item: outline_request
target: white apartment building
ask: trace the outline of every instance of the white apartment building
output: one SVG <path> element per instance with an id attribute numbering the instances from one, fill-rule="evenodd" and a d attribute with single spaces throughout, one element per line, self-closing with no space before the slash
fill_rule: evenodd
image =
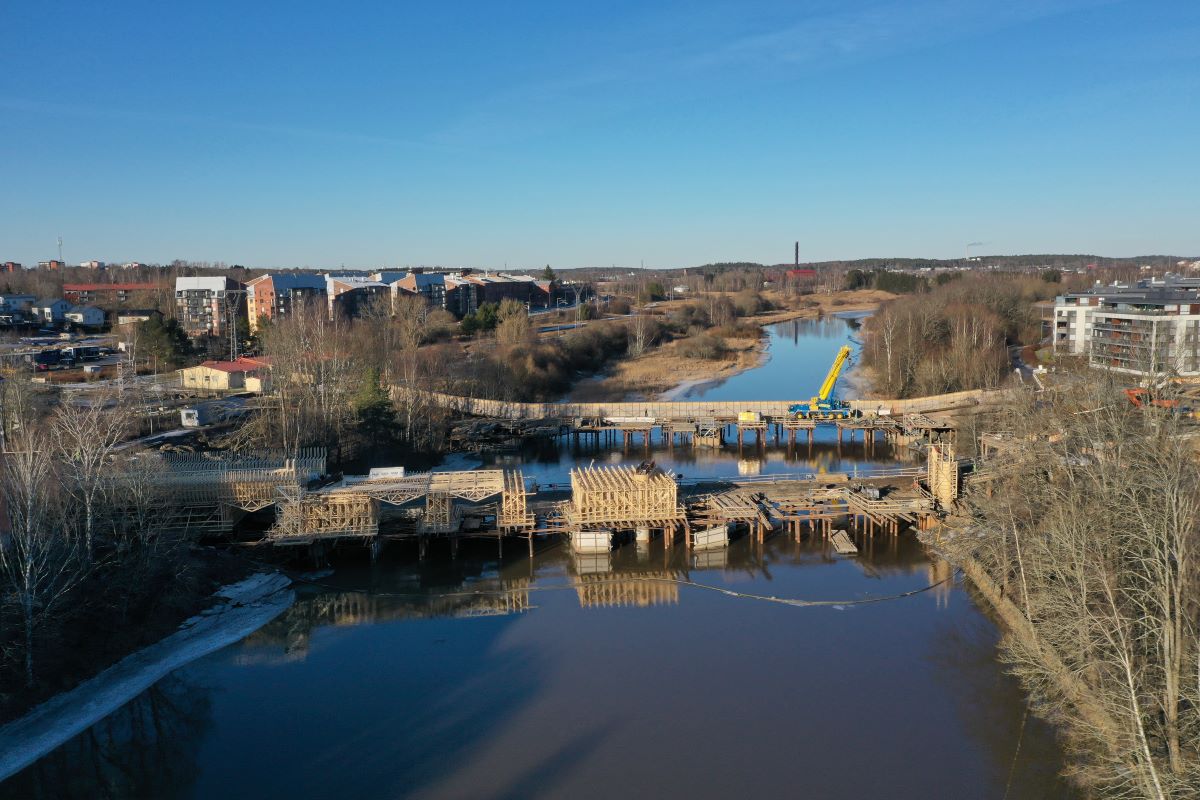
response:
<path id="1" fill-rule="evenodd" d="M 1175 374 L 1181 376 L 1200 376 L 1200 296 L 1192 287 L 1168 288 L 1099 287 L 1091 291 L 1066 295 L 1056 298 L 1051 336 L 1054 352 L 1087 356 L 1090 366 L 1137 375 Z"/>

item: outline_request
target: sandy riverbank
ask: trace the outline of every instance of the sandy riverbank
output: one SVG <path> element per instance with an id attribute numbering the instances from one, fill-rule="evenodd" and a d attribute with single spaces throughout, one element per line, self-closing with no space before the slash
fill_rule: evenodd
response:
<path id="1" fill-rule="evenodd" d="M 754 339 L 726 339 L 728 354 L 725 359 L 710 360 L 685 357 L 678 352 L 678 342 L 669 343 L 638 358 L 620 361 L 611 367 L 605 374 L 581 381 L 569 395 L 568 401 L 585 402 L 655 399 L 685 384 L 692 386 L 727 378 L 762 364 L 766 356 L 765 337 Z"/>
<path id="2" fill-rule="evenodd" d="M 679 342 L 668 343 L 637 358 L 619 361 L 603 374 L 581 381 L 568 396 L 568 400 L 578 402 L 637 400 L 676 400 L 697 386 L 726 379 L 761 365 L 766 359 L 766 336 L 754 338 L 727 338 L 728 357 L 720 360 L 689 358 L 678 353 Z M 762 326 L 798 319 L 812 319 L 843 312 L 872 310 L 893 297 L 890 293 L 872 290 L 862 290 L 824 295 L 812 295 L 802 298 L 803 307 L 778 309 L 742 319 L 740 323 Z M 869 386 L 869 376 L 859 375 L 857 387 L 846 394 L 854 396 L 870 396 L 864 393 Z M 767 291 L 766 298 L 777 306 L 785 305 L 787 298 Z M 661 310 L 667 312 L 690 301 L 673 301 L 659 305 Z"/>

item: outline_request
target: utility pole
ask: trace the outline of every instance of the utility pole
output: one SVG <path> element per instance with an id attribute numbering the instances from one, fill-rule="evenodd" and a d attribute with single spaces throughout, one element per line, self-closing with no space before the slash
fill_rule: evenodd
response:
<path id="1" fill-rule="evenodd" d="M 229 327 L 229 333 L 230 361 L 236 361 L 238 357 L 237 311 L 238 305 L 237 298 L 247 294 L 246 289 L 226 289 L 224 296 L 224 306 L 226 319 Z"/>

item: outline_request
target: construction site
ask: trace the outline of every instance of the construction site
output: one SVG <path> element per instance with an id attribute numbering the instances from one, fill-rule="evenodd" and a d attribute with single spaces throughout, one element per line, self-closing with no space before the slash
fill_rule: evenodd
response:
<path id="1" fill-rule="evenodd" d="M 540 487 L 517 469 L 408 472 L 402 467 L 374 469 L 367 475 L 327 477 L 325 451 L 310 448 L 291 458 L 275 451 L 226 454 L 142 453 L 142 468 L 121 475 L 125 496 L 162 498 L 160 527 L 200 537 L 246 540 L 260 546 L 306 548 L 315 553 L 353 544 L 368 547 L 373 555 L 392 542 L 416 542 L 422 559 L 432 542 L 445 541 L 453 554 L 463 539 L 488 539 L 503 552 L 506 541 L 532 554 L 539 543 L 563 541 L 580 554 L 607 553 L 624 542 L 660 540 L 663 546 L 705 550 L 727 546 L 731 537 L 746 535 L 760 541 L 770 534 L 834 540 L 839 532 L 849 536 L 895 536 L 907 529 L 928 527 L 956 504 L 963 476 L 973 465 L 955 458 L 952 443 L 933 443 L 928 447 L 926 465 L 844 474 L 770 476 L 765 479 L 682 479 L 649 461 L 636 465 L 578 466 L 570 471 L 569 489 L 556 485 Z M 258 539 L 247 535 L 256 528 L 239 524 L 252 514 L 266 523 Z"/>

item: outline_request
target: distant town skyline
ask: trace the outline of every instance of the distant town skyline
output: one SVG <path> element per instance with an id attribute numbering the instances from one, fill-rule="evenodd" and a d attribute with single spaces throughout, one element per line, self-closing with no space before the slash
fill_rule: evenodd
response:
<path id="1" fill-rule="evenodd" d="M 674 268 L 724 261 L 789 262 L 797 238 L 805 262 L 873 257 L 956 258 L 969 254 L 1088 253 L 1117 257 L 1200 254 L 1200 167 L 1194 144 L 1200 124 L 1200 5 L 1176 0 L 1146 3 L 1108 0 L 963 0 L 641 3 L 619 0 L 598 10 L 575 4 L 364 4 L 342 9 L 319 3 L 210 4 L 193 8 L 68 3 L 23 5 L 6 14 L 6 66 L 0 73 L 0 176 L 0 259 L 30 264 L 57 258 L 60 235 L 66 263 L 193 260 L 253 266 L 363 269 L 420 264 L 522 270 L 552 267 Z"/>

